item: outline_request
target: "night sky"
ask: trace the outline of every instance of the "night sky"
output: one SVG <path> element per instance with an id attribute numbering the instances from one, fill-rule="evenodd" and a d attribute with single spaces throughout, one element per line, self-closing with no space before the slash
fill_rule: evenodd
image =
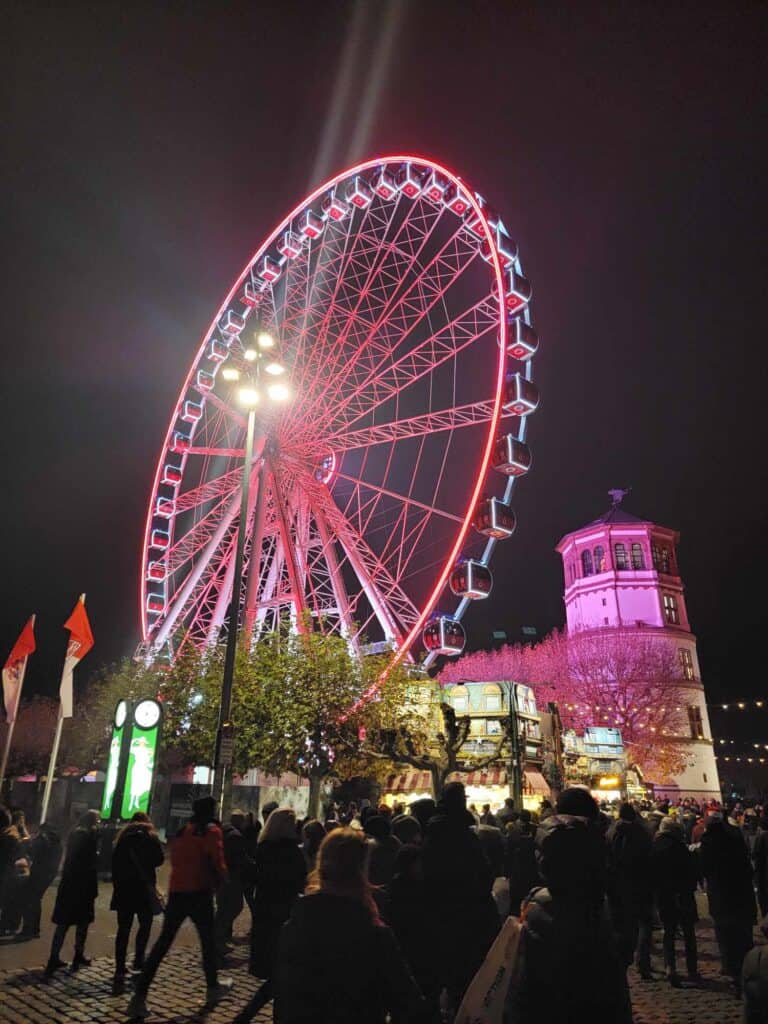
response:
<path id="1" fill-rule="evenodd" d="M 765 353 L 766 12 L 760 5 L 633 5 L 532 9 L 509 3 L 281 3 L 273 4 L 7 4 L 2 44 L 5 103 L 2 417 L 4 444 L 0 649 L 6 653 L 29 613 L 39 613 L 39 653 L 30 664 L 28 690 L 55 693 L 66 636 L 60 627 L 83 590 L 96 637 L 90 668 L 132 652 L 138 639 L 138 568 L 146 500 L 170 412 L 200 336 L 248 255 L 309 188 L 359 157 L 411 149 L 453 167 L 501 211 L 534 286 L 534 318 L 543 343 L 535 371 L 543 401 L 529 428 L 535 468 L 515 492 L 519 531 L 495 558 L 495 595 L 466 619 L 472 645 L 484 646 L 495 627 L 517 639 L 523 624 L 545 632 L 564 621 L 558 539 L 606 510 L 609 487 L 632 486 L 626 509 L 681 531 L 680 562 L 710 697 L 763 695 L 766 624 Z M 768 740 L 768 718 L 753 725 Z"/>

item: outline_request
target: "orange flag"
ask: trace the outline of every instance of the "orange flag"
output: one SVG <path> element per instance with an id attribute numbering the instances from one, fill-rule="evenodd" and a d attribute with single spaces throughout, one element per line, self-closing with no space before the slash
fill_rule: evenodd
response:
<path id="1" fill-rule="evenodd" d="M 6 712 L 6 719 L 9 725 L 15 721 L 28 657 L 36 649 L 34 633 L 34 616 L 32 616 L 25 625 L 5 663 L 2 673 L 4 700 Z"/>
<path id="2" fill-rule="evenodd" d="M 61 718 L 73 717 L 73 672 L 75 667 L 94 645 L 94 640 L 85 607 L 84 594 L 65 623 L 64 628 L 70 630 L 70 638 L 65 659 L 60 688 Z"/>

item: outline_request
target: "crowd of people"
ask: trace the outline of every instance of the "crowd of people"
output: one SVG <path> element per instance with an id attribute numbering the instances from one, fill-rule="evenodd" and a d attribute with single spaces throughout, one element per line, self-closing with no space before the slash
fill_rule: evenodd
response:
<path id="1" fill-rule="evenodd" d="M 537 813 L 516 809 L 510 799 L 498 812 L 468 806 L 463 785 L 449 782 L 438 802 L 420 798 L 409 805 L 331 804 L 323 820 L 298 820 L 292 810 L 267 803 L 260 818 L 235 810 L 225 824 L 218 823 L 212 798 L 196 800 L 191 819 L 169 843 L 171 868 L 167 900 L 157 891 L 156 874 L 165 850 L 150 819 L 140 812 L 116 833 L 111 850 L 112 908 L 117 914 L 114 990 L 127 985 L 129 936 L 136 918 L 129 1018 L 146 1018 L 151 984 L 182 923 L 189 917 L 199 934 L 209 1007 L 217 1004 L 233 983 L 218 972 L 230 962 L 234 923 L 247 905 L 251 914 L 249 970 L 262 984 L 232 1024 L 246 1024 L 271 1000 L 277 1024 L 432 1022 L 450 1019 L 509 913 L 523 919 L 519 957 L 505 1007 L 508 1022 L 562 1024 L 590 1019 L 630 1024 L 632 1018 L 627 975 L 630 966 L 643 979 L 654 979 L 654 930 L 660 928 L 663 971 L 671 986 L 700 985 L 696 932 L 698 888 L 706 889 L 725 979 L 745 1002 L 745 1021 L 765 1020 L 767 991 L 764 946 L 752 948 L 757 912 L 768 913 L 768 819 L 760 808 L 701 806 L 693 801 L 600 807 L 584 787 L 565 788 L 554 807 L 546 799 Z M 44 825 L 30 836 L 23 813 L 0 810 L 0 930 L 21 940 L 39 934 L 42 896 L 60 869 L 61 844 L 54 830 Z M 99 815 L 89 810 L 68 837 L 52 917 L 55 927 L 46 971 L 49 975 L 67 966 L 61 956 L 68 929 L 75 927 L 73 970 L 89 966 L 85 946 L 98 888 Z M 163 913 L 161 933 L 146 956 L 153 917 Z M 686 980 L 678 972 L 678 953 L 683 952 Z"/>

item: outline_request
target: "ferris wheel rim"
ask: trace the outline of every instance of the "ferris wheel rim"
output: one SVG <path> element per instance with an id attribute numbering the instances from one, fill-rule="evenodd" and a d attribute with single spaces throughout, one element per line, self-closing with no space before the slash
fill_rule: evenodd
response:
<path id="1" fill-rule="evenodd" d="M 484 484 L 500 419 L 506 366 L 507 322 L 504 305 L 504 269 L 480 200 L 462 178 L 443 165 L 430 158 L 414 154 L 394 154 L 369 158 L 341 171 L 320 185 L 298 203 L 267 235 L 243 267 L 203 334 L 179 393 L 160 452 L 150 494 L 142 546 L 143 558 L 140 579 L 140 608 L 143 640 L 150 640 L 146 602 L 148 591 L 145 569 L 148 563 L 154 504 L 177 419 L 180 404 L 193 383 L 198 368 L 219 321 L 237 295 L 252 267 L 267 251 L 277 238 L 306 208 L 343 182 L 373 169 L 390 165 L 411 163 L 443 175 L 450 182 L 460 187 L 472 210 L 482 223 L 483 237 L 488 244 L 493 278 L 493 296 L 497 305 L 499 338 L 492 413 L 488 421 L 479 465 L 471 468 L 476 480 L 454 541 L 444 559 L 442 568 L 429 596 L 421 605 L 419 616 L 394 654 L 392 666 L 403 659 L 410 650 L 445 588 L 450 573 L 465 542 L 472 523 L 472 517 Z"/>

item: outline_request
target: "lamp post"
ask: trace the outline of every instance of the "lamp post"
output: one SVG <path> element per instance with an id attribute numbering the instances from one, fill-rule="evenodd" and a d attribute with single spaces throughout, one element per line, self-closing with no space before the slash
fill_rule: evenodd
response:
<path id="1" fill-rule="evenodd" d="M 509 732 L 510 750 L 508 765 L 508 780 L 510 796 L 514 802 L 514 808 L 518 811 L 522 809 L 522 762 L 518 719 L 517 688 L 516 683 L 507 681 L 510 728 Z"/>
<path id="2" fill-rule="evenodd" d="M 222 377 L 231 383 L 239 382 L 237 400 L 248 412 L 239 522 L 232 585 L 232 599 L 221 691 L 219 714 L 214 755 L 214 774 L 212 792 L 220 818 L 223 811 L 224 785 L 227 769 L 231 764 L 234 729 L 231 719 L 231 708 L 235 661 L 238 641 L 239 609 L 254 447 L 256 432 L 256 411 L 262 400 L 261 371 L 277 379 L 285 373 L 285 368 L 274 354 L 275 342 L 271 335 L 264 332 L 256 332 L 257 347 L 244 349 L 243 358 L 249 366 L 248 373 L 233 367 L 223 367 Z M 277 381 L 267 386 L 266 398 L 277 405 L 291 398 L 288 386 Z M 261 503 L 263 495 L 263 470 L 259 468 L 257 502 Z"/>

